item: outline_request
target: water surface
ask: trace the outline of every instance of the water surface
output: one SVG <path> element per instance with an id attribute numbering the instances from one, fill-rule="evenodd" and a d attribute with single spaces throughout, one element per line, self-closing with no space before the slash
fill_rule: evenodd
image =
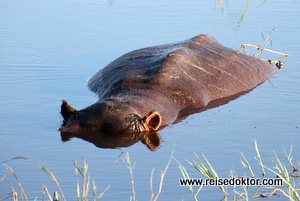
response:
<path id="1" fill-rule="evenodd" d="M 77 160 L 81 165 L 84 158 L 89 165 L 89 171 L 97 186 L 98 192 L 104 190 L 106 186 L 112 185 L 102 200 L 129 200 L 131 193 L 129 171 L 121 160 L 112 165 L 122 152 L 129 152 L 132 162 L 136 162 L 134 173 L 135 186 L 138 200 L 149 200 L 151 195 L 149 185 L 151 170 L 155 168 L 153 184 L 156 192 L 159 184 L 159 170 L 163 170 L 174 148 L 175 157 L 184 164 L 193 177 L 202 177 L 184 161 L 195 159 L 194 152 L 199 154 L 204 153 L 221 177 L 228 177 L 232 167 L 239 175 L 250 174 L 240 163 L 240 151 L 246 155 L 258 175 L 261 171 L 254 158 L 255 154 L 253 140 L 257 140 L 262 155 L 273 156 L 273 150 L 283 157 L 282 146 L 288 149 L 293 143 L 293 156 L 295 163 L 300 157 L 299 133 L 300 91 L 300 65 L 299 38 L 300 28 L 299 1 L 229 1 L 223 2 L 223 9 L 213 1 L 115 1 L 69 0 L 35 1 L 13 0 L 7 1 L 1 0 L 0 5 L 0 139 L 0 162 L 19 156 L 25 156 L 38 163 L 43 164 L 52 171 L 61 185 L 67 200 L 74 200 L 76 196 L 76 180 L 72 159 Z M 252 91 L 225 105 L 192 115 L 178 124 L 169 126 L 159 132 L 162 141 L 158 150 L 150 151 L 143 143 L 139 142 L 127 148 L 111 149 L 101 149 L 86 141 L 74 137 L 70 142 L 62 143 L 58 129 L 62 120 L 59 114 L 61 100 L 66 99 L 76 108 L 80 109 L 97 101 L 97 97 L 85 87 L 87 79 L 114 59 L 131 50 L 149 46 L 184 40 L 201 33 L 210 34 L 226 46 L 239 49 L 241 44 L 248 43 L 259 45 L 263 42 L 260 31 L 267 35 L 277 25 L 272 35 L 272 49 L 293 55 L 285 61 L 286 65 L 266 82 Z M 51 193 L 56 189 L 55 184 L 36 167 L 23 160 L 7 162 L 16 172 L 30 200 L 42 198 L 42 184 L 46 184 Z M 193 200 L 187 187 L 179 186 L 178 180 L 181 176 L 176 162 L 172 161 L 166 175 L 160 200 Z M 208 200 L 221 200 L 224 194 L 216 187 L 204 187 L 197 198 Z M 10 173 L 0 184 L 0 198 L 11 191 L 11 185 L 17 190 L 17 183 Z M 265 158 L 265 163 L 272 167 L 271 159 Z M 283 196 L 270 198 L 267 200 L 282 200 Z M 6 173 L 3 165 L 0 177 Z"/>

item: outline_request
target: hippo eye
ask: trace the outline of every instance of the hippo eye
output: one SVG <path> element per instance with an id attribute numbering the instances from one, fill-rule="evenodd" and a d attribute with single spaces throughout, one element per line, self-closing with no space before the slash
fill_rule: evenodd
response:
<path id="1" fill-rule="evenodd" d="M 100 130 L 104 132 L 110 132 L 112 129 L 112 124 L 110 123 L 104 123 L 101 128 Z"/>

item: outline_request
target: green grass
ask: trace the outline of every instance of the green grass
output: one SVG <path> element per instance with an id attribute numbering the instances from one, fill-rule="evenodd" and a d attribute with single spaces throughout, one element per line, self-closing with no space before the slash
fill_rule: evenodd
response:
<path id="1" fill-rule="evenodd" d="M 247 200 L 256 198 L 261 197 L 270 197 L 275 195 L 279 195 L 287 197 L 287 199 L 291 201 L 300 200 L 299 192 L 300 190 L 300 174 L 298 168 L 293 164 L 292 159 L 292 146 L 288 154 L 283 147 L 284 157 L 280 157 L 274 152 L 274 157 L 266 157 L 272 161 L 275 167 L 268 167 L 263 163 L 263 159 L 258 147 L 256 140 L 254 140 L 254 148 L 256 153 L 255 160 L 258 162 L 255 164 L 250 164 L 247 158 L 241 153 L 242 158 L 241 163 L 250 173 L 252 178 L 256 178 L 252 167 L 255 165 L 259 166 L 261 170 L 261 174 L 258 174 L 260 179 L 266 178 L 267 175 L 270 178 L 280 178 L 283 182 L 283 187 L 273 186 L 268 186 L 268 187 L 240 185 L 240 190 L 238 190 L 238 186 L 234 185 L 233 188 L 233 192 L 229 194 L 228 190 L 225 190 L 224 186 L 218 186 L 224 194 L 224 199 L 237 201 L 238 200 Z M 219 176 L 211 164 L 203 154 L 204 161 L 195 153 L 197 159 L 192 162 L 188 161 L 188 163 L 193 167 L 203 176 L 209 179 L 219 178 Z M 189 174 L 184 167 L 180 162 L 176 160 L 178 164 L 180 171 L 184 179 L 190 179 Z M 199 192 L 204 186 L 200 186 L 199 190 L 195 193 L 192 186 L 188 186 L 188 187 L 196 201 L 198 200 L 197 196 Z M 236 178 L 240 178 L 233 169 L 231 172 L 231 176 Z M 232 194 L 233 196 L 229 198 L 228 195 Z M 297 162 L 299 167 L 300 167 L 300 163 Z M 242 177 L 246 177 L 246 173 Z"/>
<path id="2" fill-rule="evenodd" d="M 188 173 L 184 166 L 177 160 L 174 157 L 174 159 L 178 164 L 178 168 L 179 166 L 180 172 L 181 172 L 184 179 L 191 179 L 191 178 Z M 203 186 L 201 184 L 200 187 L 196 190 L 198 191 L 194 191 L 193 187 L 192 185 L 188 185 L 188 187 L 192 194 L 195 201 L 198 201 L 198 198 L 197 197 Z"/>

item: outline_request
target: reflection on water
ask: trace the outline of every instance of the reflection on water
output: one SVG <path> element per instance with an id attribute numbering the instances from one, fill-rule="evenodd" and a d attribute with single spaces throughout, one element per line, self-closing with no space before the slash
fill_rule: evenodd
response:
<path id="1" fill-rule="evenodd" d="M 236 29 L 240 28 L 241 25 L 244 20 L 246 14 L 249 8 L 251 1 L 252 0 L 246 0 L 244 4 L 240 9 L 236 15 L 236 21 L 235 23 Z M 232 5 L 238 3 L 236 2 L 229 3 L 229 1 L 227 0 L 225 0 L 225 2 L 222 1 L 224 0 L 215 0 L 215 10 L 218 8 L 220 8 L 222 13 L 226 19 L 226 14 L 227 12 L 225 11 L 230 10 L 231 6 L 234 6 Z M 257 6 L 263 6 L 261 5 L 265 4 L 266 0 L 264 0 L 260 2 L 262 3 L 257 4 L 259 5 Z M 242 1 L 238 2 L 240 3 L 244 2 Z M 232 13 L 229 13 L 229 15 L 232 15 Z M 224 3 L 226 6 L 226 9 L 224 5 Z"/>
<path id="2" fill-rule="evenodd" d="M 76 137 L 92 143 L 97 147 L 102 148 L 113 148 L 128 147 L 140 141 L 145 145 L 152 151 L 157 149 L 160 145 L 161 139 L 158 133 L 156 132 L 143 132 L 131 134 L 116 134 L 106 133 L 98 131 L 85 131 L 83 132 L 61 132 L 61 138 L 63 142 L 69 141 L 71 138 Z"/>

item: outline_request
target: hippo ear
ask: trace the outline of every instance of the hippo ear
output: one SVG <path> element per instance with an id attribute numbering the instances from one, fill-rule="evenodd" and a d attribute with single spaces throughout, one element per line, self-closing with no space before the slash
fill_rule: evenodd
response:
<path id="1" fill-rule="evenodd" d="M 76 112 L 76 110 L 65 100 L 62 101 L 61 110 L 61 115 L 62 115 L 64 120 L 67 121 L 68 121 L 68 120 L 70 117 L 72 113 Z"/>
<path id="2" fill-rule="evenodd" d="M 153 131 L 155 132 L 150 132 L 146 133 L 143 139 L 141 140 L 149 149 L 153 151 L 157 149 L 160 145 L 161 141 L 160 135 L 157 132 Z"/>
<path id="3" fill-rule="evenodd" d="M 158 112 L 154 111 L 152 111 L 143 119 L 145 119 L 144 121 L 147 126 L 148 127 L 150 131 L 157 130 L 160 126 L 162 122 L 161 116 Z"/>

